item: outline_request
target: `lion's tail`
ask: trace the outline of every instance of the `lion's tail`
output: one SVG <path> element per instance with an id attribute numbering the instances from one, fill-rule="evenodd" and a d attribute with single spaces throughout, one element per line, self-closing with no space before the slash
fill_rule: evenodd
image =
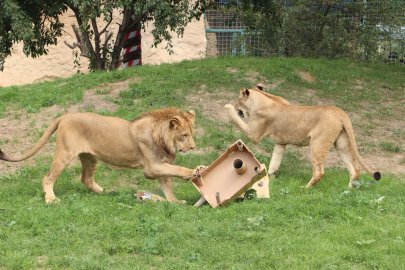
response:
<path id="1" fill-rule="evenodd" d="M 376 180 L 380 180 L 381 178 L 381 173 L 377 171 L 373 171 L 370 167 L 366 165 L 364 161 L 361 157 L 358 151 L 357 145 L 355 140 L 354 133 L 351 121 L 347 115 L 341 119 L 344 128 L 346 132 L 354 154 L 357 160 L 364 169 L 365 170 Z"/>
<path id="2" fill-rule="evenodd" d="M 15 156 L 9 155 L 5 153 L 0 149 L 0 160 L 3 160 L 11 162 L 17 162 L 28 159 L 34 155 L 43 147 L 50 137 L 56 130 L 57 129 L 60 122 L 61 118 L 58 118 L 54 120 L 54 121 L 46 130 L 42 136 L 36 144 L 29 150 L 23 154 L 19 156 Z"/>

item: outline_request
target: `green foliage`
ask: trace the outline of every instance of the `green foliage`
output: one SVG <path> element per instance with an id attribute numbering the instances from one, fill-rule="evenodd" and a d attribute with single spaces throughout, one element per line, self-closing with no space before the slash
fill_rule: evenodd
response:
<path id="1" fill-rule="evenodd" d="M 147 12 L 149 16 L 153 16 L 155 28 L 151 32 L 154 38 L 154 46 L 156 46 L 163 41 L 167 41 L 166 48 L 171 52 L 172 45 L 171 40 L 171 35 L 169 31 L 175 31 L 178 36 L 182 37 L 185 27 L 191 20 L 195 18 L 199 19 L 202 13 L 203 8 L 202 3 L 204 1 L 196 1 L 193 3 L 189 1 L 167 1 L 155 0 L 149 1 L 137 1 L 133 8 L 136 17 L 140 17 Z M 145 28 L 145 21 L 150 20 L 150 18 L 142 18 L 143 27 Z"/>
<path id="2" fill-rule="evenodd" d="M 268 52 L 290 56 L 341 58 L 346 58 L 366 60 L 377 60 L 383 52 L 384 47 L 399 39 L 404 39 L 403 34 L 397 34 L 399 27 L 405 25 L 404 19 L 402 15 L 405 11 L 405 2 L 396 0 L 382 1 L 328 1 L 296 0 L 287 2 L 270 0 L 265 1 L 245 0 L 235 9 L 252 33 L 260 33 L 265 43 L 262 47 L 267 48 Z M 381 41 L 388 41 L 387 44 Z M 405 57 L 404 55 L 398 57 Z"/>
<path id="3" fill-rule="evenodd" d="M 56 0 L 39 1 L 5 0 L 0 2 L 0 71 L 3 66 L 5 57 L 11 54 L 11 46 L 15 43 L 23 41 L 25 54 L 34 57 L 47 53 L 47 45 L 56 44 L 58 38 L 62 33 L 63 26 L 58 17 L 69 7 L 75 14 L 79 27 L 76 34 L 80 37 L 76 45 L 71 45 L 72 49 L 79 47 L 82 55 L 90 60 L 90 70 L 116 69 L 119 65 L 119 59 L 123 45 L 124 34 L 133 29 L 135 25 L 145 28 L 146 22 L 154 20 L 154 28 L 151 32 L 154 38 L 154 46 L 164 41 L 168 42 L 166 47 L 170 52 L 172 47 L 171 41 L 172 35 L 171 30 L 181 37 L 188 22 L 195 18 L 199 19 L 202 13 L 203 7 L 202 1 L 191 2 L 187 0 L 178 1 L 142 0 L 129 1 L 125 0 L 104 1 L 98 0 Z M 120 26 L 114 38 L 109 28 L 113 20 L 113 16 L 121 16 Z M 100 17 L 105 26 L 100 27 Z M 114 10 L 120 10 L 118 15 Z M 77 59 L 74 64 L 77 65 Z"/>
<path id="4" fill-rule="evenodd" d="M 0 2 L 0 72 L 3 68 L 4 58 L 11 54 L 11 48 L 13 44 L 22 41 L 24 45 L 23 49 L 25 54 L 34 57 L 47 53 L 47 45 L 56 44 L 58 36 L 61 36 L 63 24 L 59 22 L 59 17 L 67 8 L 63 1 L 56 1 L 52 0 L 38 1 L 12 0 L 4 0 Z"/>

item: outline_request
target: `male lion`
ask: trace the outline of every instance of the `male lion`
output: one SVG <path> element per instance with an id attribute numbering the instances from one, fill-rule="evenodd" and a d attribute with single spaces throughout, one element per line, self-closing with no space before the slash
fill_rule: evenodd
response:
<path id="1" fill-rule="evenodd" d="M 168 201 L 177 201 L 172 189 L 172 176 L 188 179 L 193 178 L 194 170 L 183 167 L 172 165 L 177 151 L 185 152 L 196 147 L 192 136 L 195 117 L 194 111 L 184 112 L 174 108 L 168 108 L 145 113 L 131 122 L 120 118 L 103 116 L 92 113 L 74 113 L 64 115 L 54 120 L 33 148 L 20 156 L 10 156 L 0 150 L 0 159 L 12 162 L 18 162 L 29 158 L 40 150 L 55 131 L 57 135 L 53 162 L 50 171 L 43 179 L 42 184 L 46 203 L 54 202 L 56 198 L 53 189 L 54 183 L 62 171 L 71 161 L 74 157 L 79 156 L 82 166 L 81 182 L 89 189 L 99 194 L 104 190 L 94 181 L 97 159 L 115 167 L 122 168 L 132 168 L 143 167 L 145 177 L 151 179 L 159 179 L 161 188 Z"/>
<path id="2" fill-rule="evenodd" d="M 257 89 L 241 89 L 239 98 L 235 106 L 226 103 L 225 107 L 232 121 L 256 144 L 263 138 L 269 136 L 275 143 L 269 167 L 269 175 L 275 174 L 278 170 L 287 144 L 302 146 L 310 145 L 313 176 L 306 187 L 313 187 L 324 176 L 324 161 L 333 143 L 349 171 L 350 175 L 349 187 L 353 187 L 353 181 L 358 179 L 361 167 L 369 173 L 377 180 L 381 179 L 381 174 L 373 171 L 364 163 L 358 152 L 351 121 L 345 112 L 335 106 L 305 106 L 293 105 L 281 97 L 265 93 L 259 84 Z"/>

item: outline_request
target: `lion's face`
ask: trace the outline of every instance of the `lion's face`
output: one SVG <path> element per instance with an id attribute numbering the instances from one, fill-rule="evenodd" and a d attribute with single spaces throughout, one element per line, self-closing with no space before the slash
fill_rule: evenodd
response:
<path id="1" fill-rule="evenodd" d="M 190 132 L 190 130 L 186 128 L 180 128 L 174 139 L 174 144 L 177 151 L 182 152 L 186 152 L 195 148 L 195 146 L 196 146 L 192 136 L 192 132 Z"/>
<path id="2" fill-rule="evenodd" d="M 168 146 L 170 152 L 174 154 L 176 152 L 186 152 L 195 148 L 196 145 L 193 138 L 193 127 L 195 116 L 194 111 L 190 111 L 174 117 L 170 120 L 169 129 L 168 139 L 166 142 L 166 146 Z"/>

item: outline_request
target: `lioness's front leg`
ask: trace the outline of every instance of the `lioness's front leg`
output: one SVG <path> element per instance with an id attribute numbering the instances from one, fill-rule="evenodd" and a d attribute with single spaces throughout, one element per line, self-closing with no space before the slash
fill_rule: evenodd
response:
<path id="1" fill-rule="evenodd" d="M 263 133 L 262 135 L 260 131 L 261 129 L 256 122 L 252 121 L 250 121 L 249 125 L 245 123 L 237 113 L 235 108 L 232 104 L 227 104 L 226 103 L 225 108 L 232 122 L 234 122 L 241 130 L 241 131 L 245 133 L 248 137 L 254 144 L 258 144 L 261 139 L 263 138 Z"/>
<path id="2" fill-rule="evenodd" d="M 275 175 L 278 170 L 282 160 L 286 147 L 286 145 L 275 144 L 269 166 L 268 174 L 271 176 L 271 175 Z"/>

